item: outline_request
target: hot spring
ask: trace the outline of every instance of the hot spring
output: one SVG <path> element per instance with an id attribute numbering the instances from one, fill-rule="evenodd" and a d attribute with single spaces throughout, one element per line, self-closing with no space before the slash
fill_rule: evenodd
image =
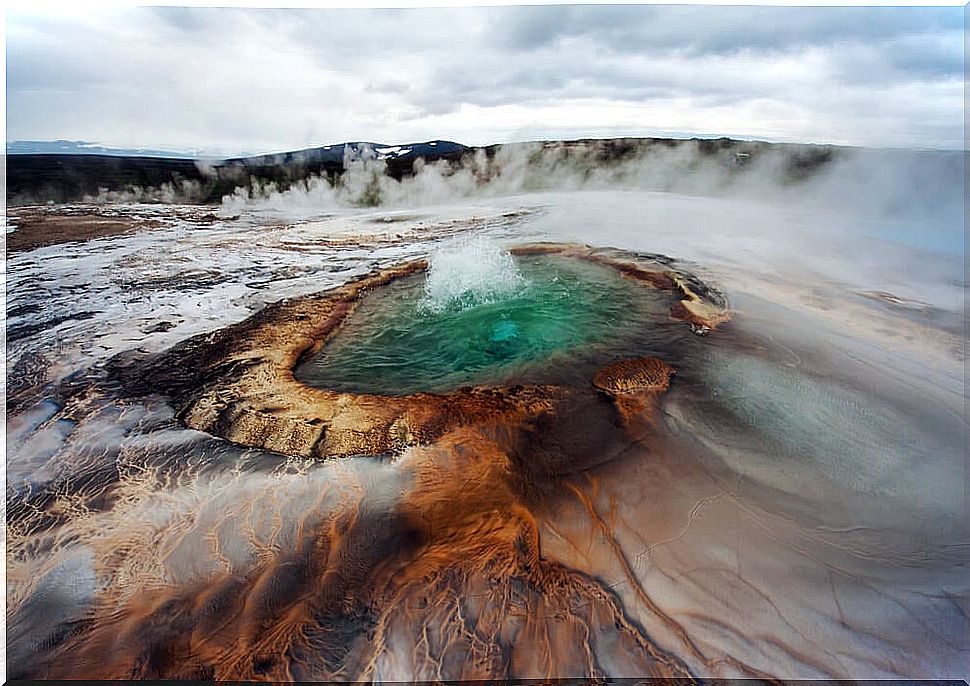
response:
<path id="1" fill-rule="evenodd" d="M 281 227 L 261 212 L 210 224 L 182 221 L 93 241 L 22 251 L 8 258 L 11 371 L 7 391 L 7 659 L 10 679 L 178 679 L 281 682 L 602 679 L 870 679 L 963 678 L 967 672 L 965 332 L 946 328 L 965 298 L 962 260 L 919 256 L 848 230 L 818 210 L 665 193 L 591 190 L 464 201 L 385 224 L 358 208 Z M 176 210 L 142 205 L 123 214 L 145 221 Z M 668 375 L 655 384 L 637 363 L 653 359 Z"/>
<path id="2" fill-rule="evenodd" d="M 464 386 L 521 383 L 587 384 L 595 369 L 619 358 L 662 354 L 692 334 L 686 325 L 669 317 L 670 296 L 626 277 L 613 268 L 574 257 L 553 254 L 513 256 L 493 245 L 480 242 L 443 249 L 433 256 L 428 272 L 400 280 L 369 294 L 321 350 L 296 367 L 296 378 L 309 385 L 345 392 L 402 395 L 420 392 L 450 392 Z"/>

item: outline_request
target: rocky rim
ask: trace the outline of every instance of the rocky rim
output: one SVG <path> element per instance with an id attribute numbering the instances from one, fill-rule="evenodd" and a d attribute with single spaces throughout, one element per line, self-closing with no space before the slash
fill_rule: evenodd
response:
<path id="1" fill-rule="evenodd" d="M 613 395 L 621 416 L 628 419 L 629 401 L 622 398 L 625 389 L 652 396 L 665 392 L 672 369 L 660 359 L 646 358 L 609 365 L 598 373 L 587 390 L 548 385 L 464 388 L 448 394 L 419 393 L 405 396 L 342 393 L 308 386 L 294 379 L 294 369 L 304 357 L 318 352 L 367 292 L 427 269 L 427 261 L 417 260 L 372 273 L 323 293 L 282 301 L 269 306 L 244 321 L 209 334 L 193 337 L 162 353 L 146 358 L 117 358 L 109 367 L 112 376 L 131 396 L 161 392 L 171 397 L 179 419 L 188 427 L 216 435 L 237 444 L 294 456 L 322 458 L 397 452 L 411 445 L 429 443 L 460 426 L 488 423 L 518 424 L 543 415 L 554 415 L 559 405 L 580 393 L 595 393 L 594 386 Z M 586 260 L 617 269 L 622 274 L 671 295 L 670 317 L 711 331 L 730 317 L 721 295 L 675 267 L 669 258 L 578 245 L 549 243 L 520 246 L 510 250 L 515 255 L 555 254 Z"/>

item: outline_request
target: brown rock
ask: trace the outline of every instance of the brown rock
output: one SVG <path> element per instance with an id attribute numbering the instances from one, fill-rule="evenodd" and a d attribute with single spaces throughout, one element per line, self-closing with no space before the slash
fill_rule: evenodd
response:
<path id="1" fill-rule="evenodd" d="M 670 376 L 674 373 L 674 369 L 660 359 L 652 357 L 643 357 L 613 363 L 599 370 L 595 375 L 592 382 L 594 387 L 610 395 L 647 391 L 652 392 L 663 392 L 668 389 Z"/>

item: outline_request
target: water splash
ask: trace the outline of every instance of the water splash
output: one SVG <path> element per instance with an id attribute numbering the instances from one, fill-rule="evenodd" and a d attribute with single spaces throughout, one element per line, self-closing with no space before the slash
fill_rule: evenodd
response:
<path id="1" fill-rule="evenodd" d="M 461 310 L 481 304 L 490 303 L 509 297 L 516 293 L 526 284 L 510 253 L 502 248 L 500 244 L 483 236 L 455 240 L 433 252 L 430 260 L 422 307 L 431 311 L 440 311 L 447 308 Z"/>

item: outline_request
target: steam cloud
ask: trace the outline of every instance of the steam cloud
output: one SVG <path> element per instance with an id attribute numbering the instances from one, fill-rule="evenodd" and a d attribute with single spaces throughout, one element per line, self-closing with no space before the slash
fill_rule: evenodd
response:
<path id="1" fill-rule="evenodd" d="M 772 200 L 804 207 L 817 206 L 876 215 L 940 216 L 952 220 L 962 211 L 964 152 L 950 152 L 775 146 L 748 153 L 745 147 L 725 148 L 713 154 L 702 149 L 703 142 L 694 140 L 644 145 L 619 159 L 609 159 L 600 143 L 524 143 L 499 146 L 491 156 L 482 148 L 462 158 L 461 163 L 416 161 L 413 175 L 397 180 L 386 174 L 387 164 L 366 147 L 344 156 L 345 173 L 334 182 L 316 175 L 285 188 L 254 178 L 221 200 L 226 211 L 238 211 L 247 207 L 293 208 L 298 207 L 340 208 L 357 206 L 414 207 L 478 198 L 484 199 L 529 192 L 624 189 L 682 193 L 692 195 Z"/>

